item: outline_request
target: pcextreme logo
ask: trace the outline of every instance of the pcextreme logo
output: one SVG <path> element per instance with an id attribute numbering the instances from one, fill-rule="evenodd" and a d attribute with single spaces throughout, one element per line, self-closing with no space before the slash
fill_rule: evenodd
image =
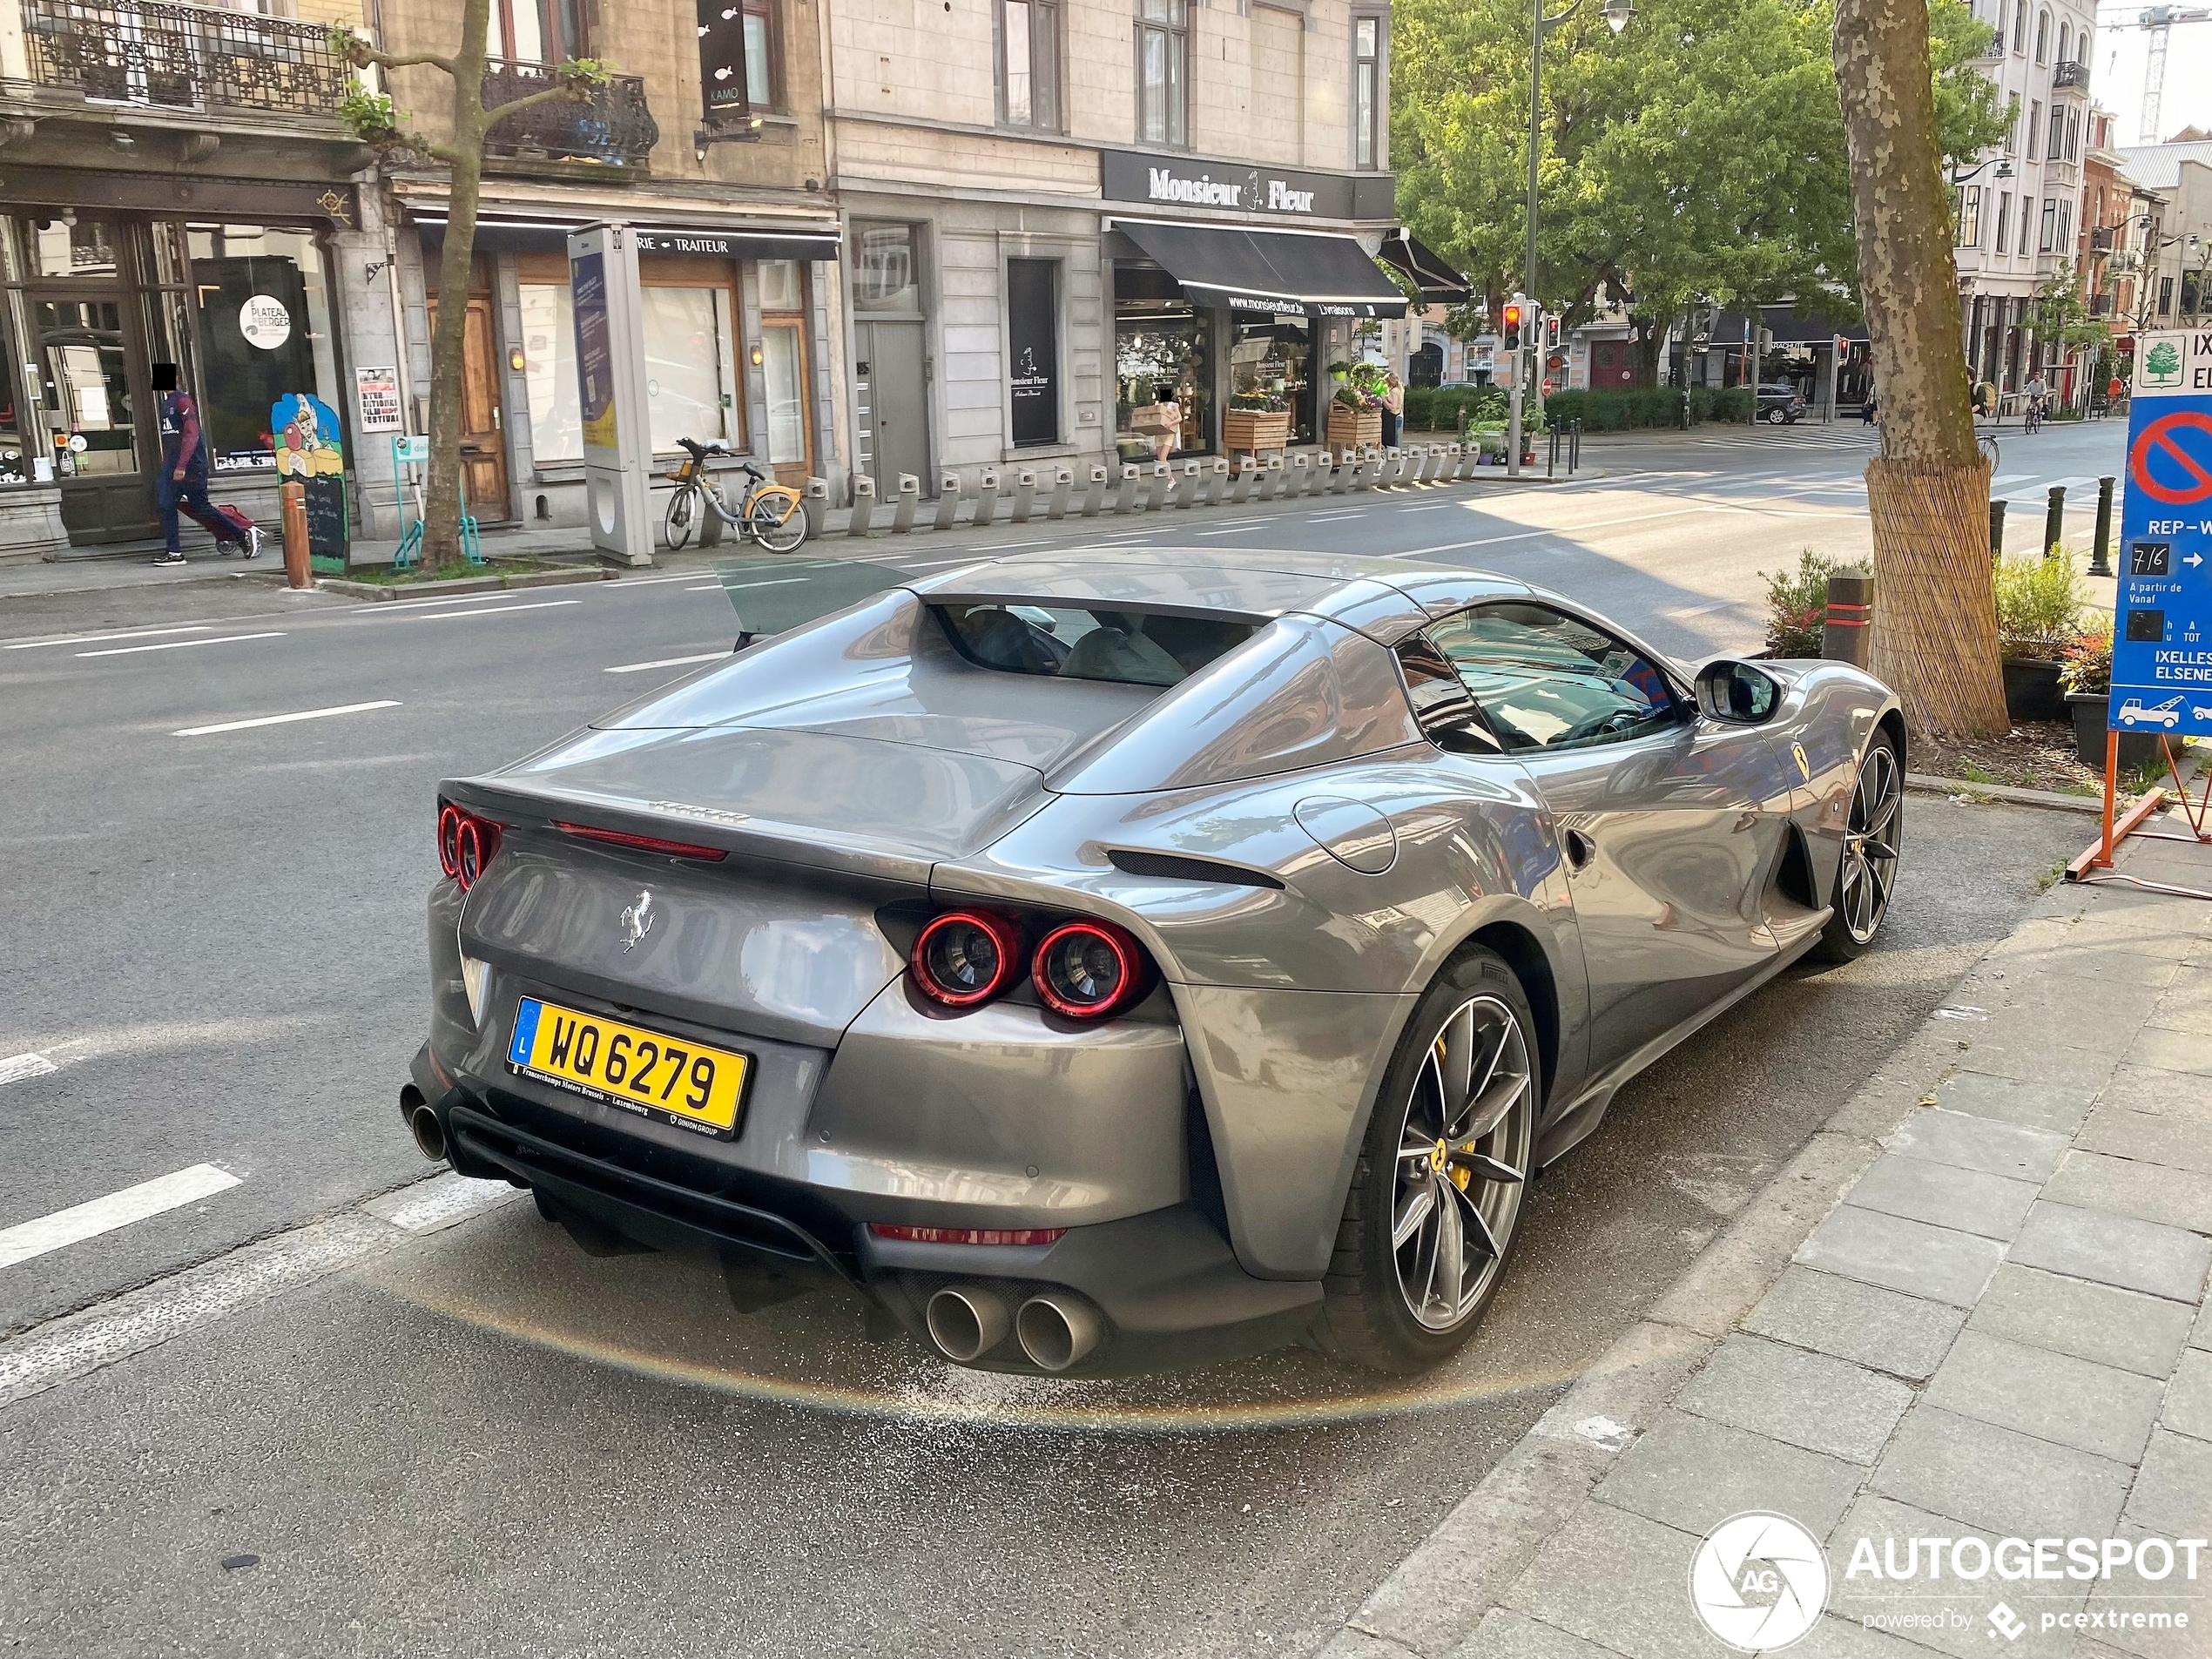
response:
<path id="1" fill-rule="evenodd" d="M 1829 1569 L 1820 1542 L 1804 1527 L 1788 1517 L 1764 1512 L 1745 1512 L 1723 1520 L 1706 1534 L 1692 1559 L 1689 1586 L 1691 1603 L 1708 1631 L 1730 1649 L 1749 1653 L 1784 1649 L 1806 1635 L 1821 1617 L 1829 1591 Z"/>

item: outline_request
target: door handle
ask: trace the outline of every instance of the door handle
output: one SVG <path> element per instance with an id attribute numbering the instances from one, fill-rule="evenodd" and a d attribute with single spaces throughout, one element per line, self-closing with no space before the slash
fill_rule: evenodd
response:
<path id="1" fill-rule="evenodd" d="M 1586 834 L 1579 830 L 1569 828 L 1563 833 L 1562 840 L 1566 857 L 1570 868 L 1578 871 L 1587 867 L 1595 855 L 1596 850 L 1594 841 Z"/>

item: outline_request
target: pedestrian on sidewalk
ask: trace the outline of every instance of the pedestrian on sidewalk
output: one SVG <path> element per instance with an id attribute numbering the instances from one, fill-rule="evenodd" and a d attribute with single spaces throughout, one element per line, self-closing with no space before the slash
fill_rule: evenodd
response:
<path id="1" fill-rule="evenodd" d="M 208 496 L 209 451 L 192 398 L 179 388 L 179 370 L 174 363 L 157 362 L 151 366 L 152 388 L 159 396 L 158 424 L 162 445 L 162 463 L 157 480 L 157 502 L 164 528 L 165 552 L 152 562 L 158 566 L 179 566 L 186 563 L 180 550 L 179 513 L 180 509 L 215 536 L 219 550 L 239 545 L 246 560 L 259 556 L 262 532 L 238 508 L 216 509 Z"/>
<path id="2" fill-rule="evenodd" d="M 1404 383 L 1393 369 L 1386 369 L 1385 374 L 1384 406 L 1381 414 L 1381 436 L 1384 448 L 1396 447 L 1399 442 L 1405 397 Z"/>

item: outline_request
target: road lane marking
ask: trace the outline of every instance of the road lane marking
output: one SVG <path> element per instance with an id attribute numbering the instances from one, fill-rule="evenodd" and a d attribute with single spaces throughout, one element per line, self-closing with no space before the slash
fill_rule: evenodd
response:
<path id="1" fill-rule="evenodd" d="M 1691 507 L 1661 512 L 1647 512 L 1570 526 L 1538 529 L 1417 549 L 1383 556 L 1393 557 L 1415 557 L 1444 551 L 1457 550 L 1548 536 L 1571 537 L 1588 530 L 1673 517 L 1712 513 L 1749 513 L 1756 509 L 1731 505 L 1702 504 Z"/>
<path id="2" fill-rule="evenodd" d="M 214 734 L 401 706 L 399 700 L 384 699 L 266 717 L 253 718 L 181 729 L 172 734 L 180 738 Z"/>
<path id="3" fill-rule="evenodd" d="M 280 631 L 229 636 L 170 641 L 158 644 L 111 648 L 90 651 L 79 651 L 74 654 L 82 658 L 112 657 L 116 655 L 165 651 L 187 647 L 286 637 Z"/>
<path id="4" fill-rule="evenodd" d="M 611 674 L 624 674 L 670 667 L 682 666 L 730 658 L 734 653 L 725 651 L 607 667 L 604 671 Z"/>
<path id="5" fill-rule="evenodd" d="M 43 1054 L 33 1052 L 0 1058 L 0 1085 L 51 1074 L 58 1070 L 59 1067 Z"/>
<path id="6" fill-rule="evenodd" d="M 1447 502 L 1402 506 L 1397 509 L 1402 513 L 1407 513 L 1431 510 L 1439 510 L 1454 504 Z"/>
<path id="7" fill-rule="evenodd" d="M 580 604 L 581 600 L 569 599 L 508 606 L 478 610 L 430 611 L 421 613 L 407 619 L 430 620 L 493 617 L 536 610 Z"/>
<path id="8" fill-rule="evenodd" d="M 725 590 L 732 591 L 742 590 L 773 585 L 785 585 L 806 582 L 814 578 L 806 576 L 779 578 L 768 578 L 754 581 L 725 583 L 721 585 Z"/>
<path id="9" fill-rule="evenodd" d="M 0 1269 L 122 1228 L 134 1223 L 196 1202 L 241 1184 L 239 1177 L 214 1165 L 204 1163 L 0 1231 Z"/>
<path id="10" fill-rule="evenodd" d="M 146 638 L 181 633 L 206 632 L 212 624 L 191 624 L 167 627 L 73 636 L 9 644 L 3 648 L 9 651 L 46 648 L 58 645 L 90 644 L 118 639 Z"/>

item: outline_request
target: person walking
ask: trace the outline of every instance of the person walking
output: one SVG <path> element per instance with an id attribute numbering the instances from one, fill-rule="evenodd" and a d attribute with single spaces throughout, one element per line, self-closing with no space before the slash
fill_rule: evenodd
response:
<path id="1" fill-rule="evenodd" d="M 1405 386 L 1394 369 L 1386 369 L 1385 374 L 1384 406 L 1381 414 L 1381 435 L 1383 446 L 1387 448 L 1396 447 L 1399 442 L 1405 397 Z"/>
<path id="2" fill-rule="evenodd" d="M 186 563 L 180 550 L 179 510 L 212 534 L 220 548 L 239 544 L 246 560 L 259 556 L 262 531 L 234 507 L 219 512 L 208 497 L 209 452 L 193 399 L 180 388 L 177 365 L 158 361 L 151 366 L 152 387 L 159 397 L 158 422 L 162 448 L 161 469 L 157 478 L 157 498 L 165 538 L 165 552 L 152 562 L 158 566 L 179 566 Z"/>

